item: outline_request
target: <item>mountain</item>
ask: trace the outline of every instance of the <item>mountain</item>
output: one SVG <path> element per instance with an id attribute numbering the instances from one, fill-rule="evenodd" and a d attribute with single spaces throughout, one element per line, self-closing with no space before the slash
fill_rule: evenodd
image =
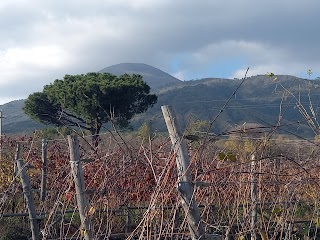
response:
<path id="1" fill-rule="evenodd" d="M 149 85 L 152 90 L 158 89 L 161 87 L 167 86 L 181 82 L 182 81 L 160 70 L 159 69 L 143 63 L 122 63 L 114 65 L 104 68 L 98 72 L 111 73 L 115 75 L 121 75 L 125 73 L 132 74 L 139 74 L 143 76 L 143 80 Z"/>
<path id="2" fill-rule="evenodd" d="M 257 123 L 266 126 L 275 126 L 280 118 L 281 127 L 276 129 L 277 132 L 284 133 L 292 132 L 297 135 L 310 138 L 314 136 L 312 129 L 308 126 L 307 122 L 299 110 L 298 100 L 305 111 L 310 114 L 314 111 L 316 115 L 318 111 L 320 91 L 320 79 L 308 80 L 286 75 L 278 75 L 272 78 L 262 75 L 255 76 L 247 78 L 244 82 L 240 79 L 206 78 L 206 79 L 187 81 L 180 81 L 161 71 L 145 64 L 118 64 L 102 70 L 116 74 L 121 74 L 123 70 L 129 73 L 138 73 L 144 76 L 150 76 L 149 83 L 153 88 L 153 90 L 158 96 L 158 101 L 153 108 L 149 109 L 146 113 L 138 115 L 132 121 L 132 125 L 137 129 L 142 123 L 151 121 L 153 130 L 166 131 L 165 123 L 162 116 L 161 109 L 161 105 L 172 105 L 176 111 L 182 128 L 186 127 L 190 121 L 199 120 L 205 120 L 210 121 L 219 115 L 213 125 L 212 131 L 216 133 L 222 133 L 244 123 Z M 19 100 L 0 106 L 5 117 L 3 120 L 3 133 L 21 132 L 23 130 L 31 130 L 40 126 L 32 121 L 23 113 L 22 109 L 24 100 Z"/>
<path id="3" fill-rule="evenodd" d="M 286 75 L 279 75 L 272 78 L 261 75 L 247 78 L 233 96 L 234 92 L 243 81 L 239 79 L 231 79 L 211 78 L 193 81 L 185 81 L 175 86 L 161 89 L 158 93 L 158 102 L 153 108 L 148 110 L 144 115 L 135 117 L 139 126 L 142 122 L 151 120 L 154 129 L 165 130 L 163 120 L 160 109 L 161 105 L 172 105 L 175 109 L 182 127 L 185 128 L 190 121 L 199 120 L 203 120 L 212 121 L 218 114 L 219 116 L 213 125 L 213 131 L 217 133 L 228 131 L 238 125 L 255 122 L 268 127 L 277 125 L 279 118 L 281 126 L 275 130 L 281 133 L 288 134 L 288 131 L 303 137 L 313 137 L 314 133 L 301 113 L 297 105 L 300 95 L 300 102 L 305 111 L 311 115 L 311 103 L 313 106 L 313 110 L 317 114 L 319 104 L 320 88 L 320 80 L 308 80 Z M 224 106 L 230 97 L 228 104 Z"/>
<path id="4" fill-rule="evenodd" d="M 25 133 L 33 131 L 35 129 L 43 128 L 44 126 L 41 124 L 39 124 L 32 120 L 24 113 L 23 108 L 25 100 L 21 99 L 22 100 L 15 100 L 0 106 L 0 110 L 1 109 L 3 113 L 3 117 L 2 121 L 3 129 L 2 129 L 4 134 L 9 133 Z"/>

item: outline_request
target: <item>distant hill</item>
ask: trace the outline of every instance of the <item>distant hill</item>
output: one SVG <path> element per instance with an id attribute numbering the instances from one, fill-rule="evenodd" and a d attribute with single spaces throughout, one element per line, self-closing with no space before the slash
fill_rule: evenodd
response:
<path id="1" fill-rule="evenodd" d="M 9 133 L 25 133 L 30 132 L 35 129 L 43 128 L 45 126 L 44 125 L 36 123 L 36 122 L 32 120 L 24 113 L 22 109 L 24 105 L 25 99 L 20 99 L 22 100 L 16 100 L 5 104 L 0 106 L 0 108 L 3 112 L 3 132 L 4 134 Z"/>
<path id="2" fill-rule="evenodd" d="M 213 125 L 213 131 L 220 133 L 233 128 L 238 124 L 257 122 L 265 126 L 276 125 L 280 117 L 282 127 L 277 129 L 277 132 L 286 133 L 289 131 L 301 136 L 308 137 L 314 137 L 313 132 L 300 112 L 297 106 L 299 99 L 299 94 L 301 103 L 305 108 L 307 112 L 311 113 L 310 108 L 310 99 L 316 113 L 319 104 L 320 88 L 320 80 L 308 80 L 286 75 L 278 75 L 276 80 L 261 75 L 247 78 L 243 84 L 225 107 L 217 120 Z M 212 120 L 219 112 L 241 82 L 240 79 L 210 78 L 206 79 L 191 81 L 185 81 L 177 85 L 159 90 L 157 104 L 143 115 L 136 117 L 136 121 L 140 124 L 144 121 L 152 120 L 154 129 L 165 130 L 164 123 L 160 109 L 161 105 L 172 105 L 176 110 L 180 123 L 185 127 L 191 120 Z"/>
<path id="3" fill-rule="evenodd" d="M 313 137 L 314 134 L 297 107 L 297 103 L 300 99 L 301 104 L 304 106 L 307 112 L 311 113 L 310 106 L 310 100 L 313 105 L 314 111 L 318 111 L 320 91 L 320 80 L 308 80 L 286 75 L 278 75 L 276 80 L 261 75 L 247 78 L 243 84 L 223 110 L 219 117 L 213 125 L 213 131 L 217 133 L 221 133 L 233 128 L 244 123 L 258 123 L 265 126 L 276 125 L 279 119 L 281 120 L 281 128 L 277 129 L 277 132 L 286 133 L 289 131 L 304 137 Z M 237 88 L 242 81 L 238 79 L 209 78 L 191 81 L 181 81 L 170 78 L 164 85 L 163 77 L 171 76 L 161 71 L 145 64 L 118 64 L 102 70 L 116 74 L 121 74 L 126 65 L 128 74 L 133 72 L 136 66 L 140 66 L 138 73 L 150 76 L 149 83 L 153 88 L 153 90 L 158 96 L 158 101 L 153 108 L 149 109 L 146 113 L 136 116 L 132 121 L 132 125 L 137 128 L 145 122 L 151 121 L 153 130 L 166 131 L 165 123 L 162 116 L 161 109 L 161 105 L 172 105 L 176 110 L 180 123 L 184 129 L 191 120 L 212 120 L 219 112 L 222 107 Z M 22 109 L 24 100 L 17 100 L 1 106 L 5 117 L 3 120 L 3 133 L 11 133 L 25 131 L 40 127 L 42 126 L 32 121 L 23 113 Z"/>
<path id="4" fill-rule="evenodd" d="M 181 82 L 180 80 L 164 72 L 159 69 L 143 63 L 121 63 L 119 64 L 113 65 L 105 68 L 99 71 L 100 72 L 111 73 L 115 75 L 121 75 L 125 73 L 132 74 L 139 74 L 143 76 L 143 80 L 150 86 L 152 90 L 158 89 L 161 87 L 167 86 Z"/>

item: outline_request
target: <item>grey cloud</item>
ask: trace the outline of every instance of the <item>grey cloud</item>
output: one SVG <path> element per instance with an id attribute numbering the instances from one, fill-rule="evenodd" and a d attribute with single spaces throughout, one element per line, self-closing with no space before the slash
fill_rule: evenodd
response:
<path id="1" fill-rule="evenodd" d="M 130 1 L 52 1 L 42 1 L 38 0 L 19 5 L 16 9 L 15 1 L 10 5 L 4 8 L 0 8 L 1 35 L 0 52 L 4 52 L 10 47 L 22 47 L 55 45 L 64 50 L 68 58 L 68 63 L 64 67 L 48 70 L 46 75 L 34 65 L 33 71 L 40 71 L 42 77 L 37 80 L 31 77 L 26 77 L 17 69 L 16 77 L 17 81 L 21 81 L 21 85 L 33 83 L 36 87 L 32 89 L 25 88 L 25 95 L 54 79 L 61 77 L 67 73 L 73 74 L 99 70 L 109 65 L 125 62 L 144 62 L 155 66 L 174 75 L 169 63 L 178 56 L 182 56 L 179 71 L 195 72 L 204 70 L 204 66 L 217 63 L 221 60 L 234 59 L 240 57 L 246 60 L 247 64 L 259 66 L 261 70 L 263 65 L 269 66 L 274 65 L 302 67 L 308 66 L 312 67 L 318 64 L 320 35 L 318 30 L 320 2 L 315 0 L 305 2 L 284 0 L 280 1 L 273 0 L 263 1 L 246 0 L 242 1 L 235 0 L 223 1 L 208 0 L 198 1 L 189 0 L 165 1 L 140 1 L 136 6 Z M 247 43 L 248 47 L 230 43 Z M 0 90 L 0 94 L 9 90 Z M 255 49 L 254 44 L 260 46 Z"/>

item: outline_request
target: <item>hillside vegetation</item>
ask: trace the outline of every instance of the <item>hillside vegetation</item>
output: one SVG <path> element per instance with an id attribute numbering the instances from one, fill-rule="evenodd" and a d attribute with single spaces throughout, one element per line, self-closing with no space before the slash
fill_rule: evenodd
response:
<path id="1" fill-rule="evenodd" d="M 217 120 L 213 125 L 212 131 L 219 133 L 226 131 L 247 122 L 256 122 L 268 126 L 273 126 L 278 124 L 279 119 L 281 120 L 280 125 L 276 130 L 282 133 L 289 131 L 304 137 L 313 138 L 315 134 L 308 125 L 305 119 L 300 112 L 297 104 L 300 100 L 301 105 L 311 114 L 310 105 L 311 102 L 316 115 L 317 111 L 320 81 L 303 79 L 292 76 L 282 75 L 277 75 L 272 78 L 262 75 L 247 78 L 243 84 L 229 102 Z M 181 81 L 158 69 L 145 64 L 127 64 L 114 65 L 100 71 L 104 72 L 108 71 L 114 74 L 120 74 L 124 72 L 141 74 L 146 82 L 150 85 L 152 91 L 158 95 L 158 101 L 156 105 L 145 113 L 137 116 L 131 122 L 132 126 L 137 129 L 145 122 L 151 122 L 154 130 L 162 131 L 166 130 L 160 107 L 163 105 L 173 105 L 179 117 L 179 120 L 183 127 L 187 126 L 190 121 L 202 120 L 211 121 L 219 112 L 222 107 L 237 88 L 242 80 L 235 79 L 208 78 L 199 80 Z M 3 105 L 2 108 L 4 113 L 3 128 L 4 133 L 15 133 L 23 131 L 31 131 L 42 126 L 30 120 L 22 111 L 24 100 L 19 100 Z"/>
<path id="2" fill-rule="evenodd" d="M 266 126 L 277 125 L 279 120 L 281 126 L 278 130 L 283 133 L 290 131 L 305 137 L 313 137 L 314 133 L 307 124 L 306 120 L 301 114 L 297 106 L 300 97 L 301 106 L 310 114 L 310 103 L 316 111 L 318 105 L 318 101 L 320 81 L 316 80 L 312 81 L 291 76 L 284 76 L 277 76 L 275 81 L 265 76 L 256 76 L 248 78 L 239 89 L 224 109 L 220 116 L 213 125 L 213 131 L 218 132 L 222 132 L 246 122 L 257 122 Z M 154 124 L 154 127 L 162 130 L 164 125 L 161 114 L 159 109 L 161 105 L 173 105 L 178 113 L 180 122 L 186 126 L 190 121 L 203 120 L 211 121 L 219 112 L 241 82 L 239 79 L 219 79 L 213 78 L 194 81 L 188 81 L 159 91 L 158 103 L 143 116 L 139 120 L 151 119 Z"/>

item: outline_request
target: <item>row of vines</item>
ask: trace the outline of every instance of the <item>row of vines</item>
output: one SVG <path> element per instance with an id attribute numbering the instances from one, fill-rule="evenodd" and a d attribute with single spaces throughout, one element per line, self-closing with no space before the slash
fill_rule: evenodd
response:
<path id="1" fill-rule="evenodd" d="M 320 171 L 319 147 L 316 142 L 290 140 L 266 133 L 252 137 L 234 132 L 227 137 L 219 138 L 199 137 L 195 140 L 187 141 L 190 160 L 190 168 L 194 182 L 194 196 L 201 212 L 201 220 L 207 234 L 216 234 L 226 239 L 250 239 L 253 230 L 250 221 L 252 214 L 252 202 L 251 189 L 254 173 L 257 190 L 257 201 L 256 232 L 259 239 L 319 239 L 320 215 Z M 177 186 L 176 162 L 170 139 L 164 135 L 152 136 L 145 138 L 132 134 L 121 134 L 107 133 L 100 135 L 99 147 L 94 148 L 90 145 L 87 138 L 80 139 L 81 158 L 91 160 L 83 165 L 87 196 L 89 201 L 88 217 L 93 220 L 93 231 L 96 239 L 186 239 L 190 237 L 184 212 L 181 208 Z M 39 192 L 42 174 L 41 147 L 41 139 L 35 135 L 31 137 L 4 137 L 1 144 L 0 179 L 0 235 L 8 237 L 3 239 L 26 239 L 30 234 L 27 215 L 23 215 L 26 211 L 26 204 L 23 196 L 21 184 L 14 163 L 17 145 L 20 145 L 19 157 L 28 164 L 28 173 L 31 182 L 42 239 L 81 239 L 83 234 L 77 209 L 74 183 L 70 171 L 70 159 L 67 139 L 61 138 L 48 141 L 47 152 L 48 163 L 47 168 L 47 192 L 45 200 L 41 201 Z M 251 156 L 254 152 L 255 169 L 253 173 Z"/>

